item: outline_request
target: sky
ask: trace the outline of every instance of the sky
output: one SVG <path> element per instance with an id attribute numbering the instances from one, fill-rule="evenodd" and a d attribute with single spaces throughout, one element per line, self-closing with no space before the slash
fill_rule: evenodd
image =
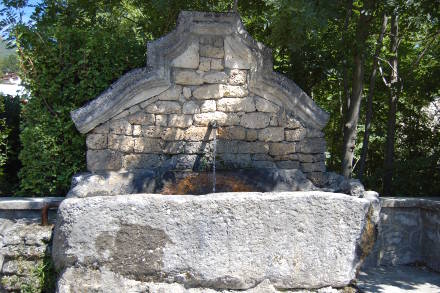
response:
<path id="1" fill-rule="evenodd" d="M 24 22 L 28 22 L 31 16 L 35 9 L 34 8 L 35 5 L 42 2 L 41 0 L 29 0 L 28 6 L 26 6 L 23 10 L 23 20 Z M 4 7 L 4 6 L 1 1 L 0 5 L 0 9 L 3 9 Z"/>

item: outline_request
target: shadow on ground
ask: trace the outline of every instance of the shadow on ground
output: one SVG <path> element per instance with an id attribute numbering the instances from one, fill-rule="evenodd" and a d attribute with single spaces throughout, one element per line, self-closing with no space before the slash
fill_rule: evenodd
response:
<path id="1" fill-rule="evenodd" d="M 379 292 L 389 293 L 406 292 L 440 293 L 440 274 L 432 271 L 424 267 L 404 266 L 391 267 L 381 266 L 382 267 L 369 268 L 361 271 L 357 279 L 357 286 L 360 292 L 368 293 Z"/>

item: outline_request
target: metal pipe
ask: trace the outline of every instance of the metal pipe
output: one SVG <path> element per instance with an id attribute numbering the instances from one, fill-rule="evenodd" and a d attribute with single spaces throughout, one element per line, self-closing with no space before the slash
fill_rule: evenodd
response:
<path id="1" fill-rule="evenodd" d="M 60 204 L 60 202 L 55 202 L 53 203 L 48 203 L 43 206 L 41 210 L 41 225 L 44 226 L 48 226 L 49 224 L 48 218 L 49 210 L 49 209 L 54 208 L 58 208 Z"/>

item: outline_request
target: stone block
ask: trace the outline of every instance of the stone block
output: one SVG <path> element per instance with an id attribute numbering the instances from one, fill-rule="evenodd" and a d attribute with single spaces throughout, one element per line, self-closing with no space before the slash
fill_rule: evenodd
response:
<path id="1" fill-rule="evenodd" d="M 211 35 L 201 35 L 199 39 L 199 43 L 202 45 L 213 45 L 213 36 Z"/>
<path id="2" fill-rule="evenodd" d="M 132 126 L 128 121 L 121 119 L 123 120 L 117 120 L 111 121 L 109 126 L 110 132 L 110 133 L 115 134 L 132 135 Z"/>
<path id="3" fill-rule="evenodd" d="M 192 115 L 178 114 L 171 114 L 170 116 L 169 114 L 168 125 L 170 127 L 174 127 L 185 128 L 191 126 L 193 121 Z"/>
<path id="4" fill-rule="evenodd" d="M 156 95 L 155 97 L 153 97 L 144 101 L 139 104 L 142 109 L 144 109 L 151 104 L 155 103 L 158 99 Z"/>
<path id="5" fill-rule="evenodd" d="M 108 137 L 108 145 L 109 149 L 110 149 L 127 153 L 132 152 L 133 152 L 134 144 L 134 139 L 132 136 L 118 135 L 113 135 L 111 133 Z"/>
<path id="6" fill-rule="evenodd" d="M 91 132 L 91 133 L 98 134 L 105 134 L 109 133 L 109 122 L 105 122 L 105 123 L 99 125 L 94 128 Z"/>
<path id="7" fill-rule="evenodd" d="M 272 142 L 276 142 L 283 141 L 284 139 L 284 128 L 280 127 L 268 127 L 258 131 L 258 139 L 261 141 Z"/>
<path id="8" fill-rule="evenodd" d="M 158 126 L 143 126 L 142 129 L 142 136 L 144 136 L 148 138 L 159 138 L 163 137 L 164 132 L 166 128 Z"/>
<path id="9" fill-rule="evenodd" d="M 224 52 L 223 48 L 215 47 L 211 45 L 203 45 L 201 46 L 200 47 L 200 55 L 201 57 L 218 58 L 223 58 L 224 56 Z"/>
<path id="10" fill-rule="evenodd" d="M 88 134 L 86 138 L 86 145 L 88 149 L 105 149 L 107 146 L 107 134 Z"/>
<path id="11" fill-rule="evenodd" d="M 110 170 L 119 170 L 122 166 L 122 155 L 120 152 L 109 150 L 87 150 L 87 168 L 89 171 Z"/>
<path id="12" fill-rule="evenodd" d="M 144 137 L 134 138 L 134 149 L 135 153 L 162 153 L 164 142 L 163 140 L 159 139 Z"/>
<path id="13" fill-rule="evenodd" d="M 155 121 L 155 115 L 153 114 L 146 113 L 142 111 L 139 111 L 127 117 L 127 121 L 131 124 L 148 125 L 154 125 Z"/>
<path id="14" fill-rule="evenodd" d="M 247 83 L 247 71 L 243 70 L 233 69 L 229 71 L 229 76 L 228 83 L 231 85 L 242 85 Z"/>
<path id="15" fill-rule="evenodd" d="M 205 73 L 203 77 L 205 83 L 213 84 L 218 83 L 226 83 L 228 78 L 228 77 L 225 72 L 215 71 L 213 72 L 209 72 Z"/>
<path id="16" fill-rule="evenodd" d="M 323 172 L 309 172 L 311 173 L 307 173 L 307 177 L 312 183 L 318 187 L 324 187 L 328 182 L 328 178 L 327 173 Z"/>
<path id="17" fill-rule="evenodd" d="M 176 141 L 183 140 L 185 136 L 185 130 L 178 128 L 165 128 L 163 134 L 162 139 L 168 141 Z"/>
<path id="18" fill-rule="evenodd" d="M 125 110 L 116 115 L 117 116 L 112 117 L 112 120 L 117 120 L 125 117 L 131 114 L 129 112 L 128 110 L 129 109 Z"/>
<path id="19" fill-rule="evenodd" d="M 300 163 L 297 161 L 277 161 L 276 164 L 277 167 L 281 169 L 299 169 L 300 167 Z"/>
<path id="20" fill-rule="evenodd" d="M 285 120 L 285 128 L 291 129 L 295 129 L 298 128 L 303 127 L 300 121 L 299 121 L 294 117 L 292 115 L 288 115 Z"/>
<path id="21" fill-rule="evenodd" d="M 280 117 L 278 117 L 278 113 L 271 113 L 269 125 L 272 126 L 279 126 L 283 124 L 281 123 L 280 122 Z"/>
<path id="22" fill-rule="evenodd" d="M 248 168 L 252 166 L 252 163 L 251 158 L 249 154 L 240 154 L 224 153 L 218 156 L 218 161 L 219 167 L 217 168 L 223 169 L 227 169 Z"/>
<path id="23" fill-rule="evenodd" d="M 250 165 L 250 168 L 263 169 L 270 169 L 277 168 L 277 166 L 274 162 L 270 161 L 252 161 Z"/>
<path id="24" fill-rule="evenodd" d="M 271 143 L 270 145 L 270 149 L 269 153 L 274 156 L 295 153 L 296 147 L 295 143 Z"/>
<path id="25" fill-rule="evenodd" d="M 298 143 L 298 151 L 304 153 L 324 153 L 326 148 L 326 144 L 324 139 L 320 138 L 307 138 Z"/>
<path id="26" fill-rule="evenodd" d="M 198 70 L 203 71 L 205 72 L 210 71 L 211 67 L 211 59 L 209 58 L 204 57 L 200 57 L 200 61 L 199 65 Z"/>
<path id="27" fill-rule="evenodd" d="M 222 48 L 224 44 L 224 41 L 222 37 L 213 37 L 212 44 L 216 47 Z"/>
<path id="28" fill-rule="evenodd" d="M 184 153 L 185 147 L 185 141 L 172 141 L 166 143 L 164 148 L 163 151 L 166 154 L 179 154 Z"/>
<path id="29" fill-rule="evenodd" d="M 240 123 L 241 126 L 248 128 L 255 129 L 259 129 L 264 128 L 268 126 L 270 121 L 270 116 L 266 113 L 254 112 L 256 113 L 249 113 L 242 115 Z"/>
<path id="30" fill-rule="evenodd" d="M 226 125 L 228 120 L 228 116 L 227 114 L 222 112 L 216 111 L 217 112 L 212 112 L 196 114 L 193 116 L 194 122 L 195 125 L 202 126 L 207 126 L 214 121 L 215 121 L 220 125 Z"/>
<path id="31" fill-rule="evenodd" d="M 269 145 L 265 143 L 261 142 L 239 142 L 238 147 L 238 152 L 241 153 L 255 154 L 256 153 L 268 153 L 269 149 Z"/>
<path id="32" fill-rule="evenodd" d="M 201 113 L 210 112 L 215 112 L 216 110 L 216 101 L 214 100 L 204 100 L 203 102 L 202 100 L 200 107 L 200 111 Z"/>
<path id="33" fill-rule="evenodd" d="M 162 114 L 156 114 L 155 117 L 155 124 L 153 125 L 159 126 L 166 127 L 168 123 L 168 115 Z M 141 126 L 144 128 L 145 128 L 145 126 Z"/>
<path id="34" fill-rule="evenodd" d="M 212 140 L 213 138 L 214 133 L 211 128 L 207 127 L 204 127 L 192 126 L 185 130 L 185 132 L 184 139 L 188 141 L 201 141 Z"/>
<path id="35" fill-rule="evenodd" d="M 218 71 L 224 70 L 223 59 L 212 58 L 211 61 L 211 70 L 220 70 Z"/>
<path id="36" fill-rule="evenodd" d="M 289 129 L 285 130 L 285 137 L 286 141 L 299 141 L 303 139 L 306 135 L 306 129 L 301 127 L 296 129 L 290 130 Z"/>
<path id="37" fill-rule="evenodd" d="M 325 136 L 323 132 L 319 130 L 315 129 L 307 129 L 307 132 L 306 137 L 311 138 L 321 138 Z"/>
<path id="38" fill-rule="evenodd" d="M 267 154 L 253 154 L 251 157 L 253 161 L 271 161 L 273 160 L 272 157 Z"/>
<path id="39" fill-rule="evenodd" d="M 240 125 L 241 117 L 242 113 L 236 113 L 228 112 L 230 113 L 226 113 L 226 119 L 223 121 L 219 121 L 219 125 L 222 126 L 236 126 Z"/>
<path id="40" fill-rule="evenodd" d="M 192 94 L 196 99 L 204 100 L 217 99 L 221 98 L 222 96 L 220 85 L 216 84 L 212 84 L 214 85 L 207 85 L 201 86 L 195 89 Z"/>
<path id="41" fill-rule="evenodd" d="M 142 126 L 140 125 L 133 125 L 133 136 L 141 136 L 142 134 Z"/>
<path id="42" fill-rule="evenodd" d="M 253 129 L 247 129 L 246 132 L 246 140 L 249 141 L 253 141 L 257 140 L 258 136 L 258 131 Z"/>
<path id="43" fill-rule="evenodd" d="M 274 160 L 277 161 L 283 161 L 290 160 L 288 161 L 295 160 L 293 161 L 298 160 L 298 154 L 296 153 L 289 153 L 291 154 L 274 155 Z"/>
<path id="44" fill-rule="evenodd" d="M 27 276 L 31 276 L 36 267 L 40 266 L 44 263 L 43 262 L 42 260 L 33 261 L 31 260 L 16 259 L 8 261 L 7 261 L 3 263 L 3 267 L 1 271 L 2 275 L 8 275 Z"/>
<path id="45" fill-rule="evenodd" d="M 370 222 L 368 214 L 371 206 L 368 200 L 341 194 L 313 191 L 307 192 L 258 193 L 254 192 L 233 194 L 223 193 L 196 196 L 188 195 L 166 195 L 134 194 L 109 197 L 70 198 L 63 201 L 58 211 L 57 223 L 54 230 L 53 257 L 56 270 L 61 272 L 59 287 L 92 281 L 94 288 L 121 288 L 121 278 L 126 278 L 132 285 L 151 282 L 177 282 L 186 287 L 205 287 L 214 290 L 235 289 L 244 290 L 256 287 L 263 280 L 270 280 L 274 287 L 280 290 L 295 288 L 344 287 L 354 279 L 362 258 L 361 253 L 372 238 L 364 229 Z M 93 276 L 77 273 L 66 276 L 68 270 L 94 270 L 99 263 L 99 271 Z M 192 163 L 197 156 L 186 157 L 181 159 Z M 167 287 L 166 290 L 152 292 L 181 292 Z M 131 291 L 126 287 L 116 291 Z"/>
<path id="46" fill-rule="evenodd" d="M 225 59 L 225 67 L 233 69 L 250 69 L 255 66 L 255 62 L 253 61 L 252 54 L 251 50 L 242 43 L 233 37 L 227 36 L 224 41 Z"/>
<path id="47" fill-rule="evenodd" d="M 203 84 L 203 77 L 201 73 L 194 70 L 190 70 L 174 69 L 173 72 L 173 79 L 176 84 L 185 85 L 199 85 Z"/>
<path id="48" fill-rule="evenodd" d="M 255 98 L 256 108 L 259 112 L 263 112 L 276 113 L 280 111 L 280 107 L 274 103 L 267 100 L 263 98 L 256 96 Z"/>
<path id="49" fill-rule="evenodd" d="M 171 101 L 158 101 L 146 107 L 146 111 L 149 113 L 158 114 L 168 114 L 181 113 L 181 106 L 179 102 Z"/>
<path id="50" fill-rule="evenodd" d="M 198 104 L 196 102 L 192 101 L 188 101 L 183 104 L 183 108 L 182 110 L 183 114 L 196 114 L 200 113 L 200 109 Z"/>
<path id="51" fill-rule="evenodd" d="M 229 127 L 220 127 L 218 130 L 218 138 L 228 140 L 244 140 L 246 137 L 246 131 L 243 127 L 237 126 L 233 126 Z"/>
<path id="52" fill-rule="evenodd" d="M 218 140 L 217 143 L 217 152 L 220 153 L 238 153 L 239 145 L 241 142 L 236 141 L 224 140 Z"/>
<path id="53" fill-rule="evenodd" d="M 31 288 L 37 292 L 43 289 L 38 276 L 33 275 L 31 274 L 27 276 L 9 275 L 4 275 L 2 273 L 1 277 L 0 282 L 1 283 L 0 288 L 3 292 L 23 292 L 22 288 Z"/>
<path id="54" fill-rule="evenodd" d="M 304 173 L 315 172 L 325 172 L 326 168 L 325 166 L 325 162 L 321 161 L 323 162 L 304 163 L 302 161 L 301 165 L 301 169 Z"/>
<path id="55" fill-rule="evenodd" d="M 171 87 L 157 96 L 159 100 L 174 101 L 178 101 L 182 93 L 182 87 L 178 85 L 174 85 L 176 86 Z"/>
<path id="56" fill-rule="evenodd" d="M 297 156 L 299 161 L 304 162 L 310 163 L 311 162 L 325 161 L 325 155 L 323 154 L 317 154 L 311 155 L 313 154 L 306 154 L 298 153 Z"/>
<path id="57" fill-rule="evenodd" d="M 188 170 L 193 169 L 193 168 L 198 156 L 196 155 L 192 155 L 184 154 L 182 155 L 178 155 L 174 158 L 176 158 L 176 166 L 175 168 L 179 170 Z"/>
<path id="58" fill-rule="evenodd" d="M 177 57 L 171 61 L 171 66 L 175 67 L 186 68 L 196 69 L 199 65 L 199 44 L 196 40 L 188 46 L 184 52 Z"/>
<path id="59" fill-rule="evenodd" d="M 185 145 L 184 152 L 187 154 L 203 154 L 212 153 L 213 149 L 213 145 L 212 142 L 202 141 L 187 141 Z"/>
<path id="60" fill-rule="evenodd" d="M 255 105 L 254 101 L 252 97 L 246 97 L 244 98 L 224 98 L 217 100 L 217 109 L 218 111 L 229 112 L 254 112 L 255 110 Z"/>
<path id="61" fill-rule="evenodd" d="M 183 90 L 183 96 L 187 99 L 189 99 L 191 96 L 191 89 L 188 87 L 184 87 Z"/>
<path id="62" fill-rule="evenodd" d="M 248 95 L 248 91 L 244 86 L 226 85 L 220 85 L 221 92 L 221 96 L 224 97 L 235 97 L 239 98 L 241 97 L 245 97 Z"/>
<path id="63" fill-rule="evenodd" d="M 161 164 L 161 156 L 157 154 L 128 154 L 123 157 L 123 168 L 127 170 L 136 169 L 147 169 L 159 167 Z"/>

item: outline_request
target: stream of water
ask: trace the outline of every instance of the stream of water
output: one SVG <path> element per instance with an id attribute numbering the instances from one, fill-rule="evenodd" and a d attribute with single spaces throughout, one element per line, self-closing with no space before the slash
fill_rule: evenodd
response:
<path id="1" fill-rule="evenodd" d="M 217 127 L 214 127 L 213 129 L 214 133 L 213 144 L 213 193 L 217 192 L 216 191 L 216 147 Z"/>

